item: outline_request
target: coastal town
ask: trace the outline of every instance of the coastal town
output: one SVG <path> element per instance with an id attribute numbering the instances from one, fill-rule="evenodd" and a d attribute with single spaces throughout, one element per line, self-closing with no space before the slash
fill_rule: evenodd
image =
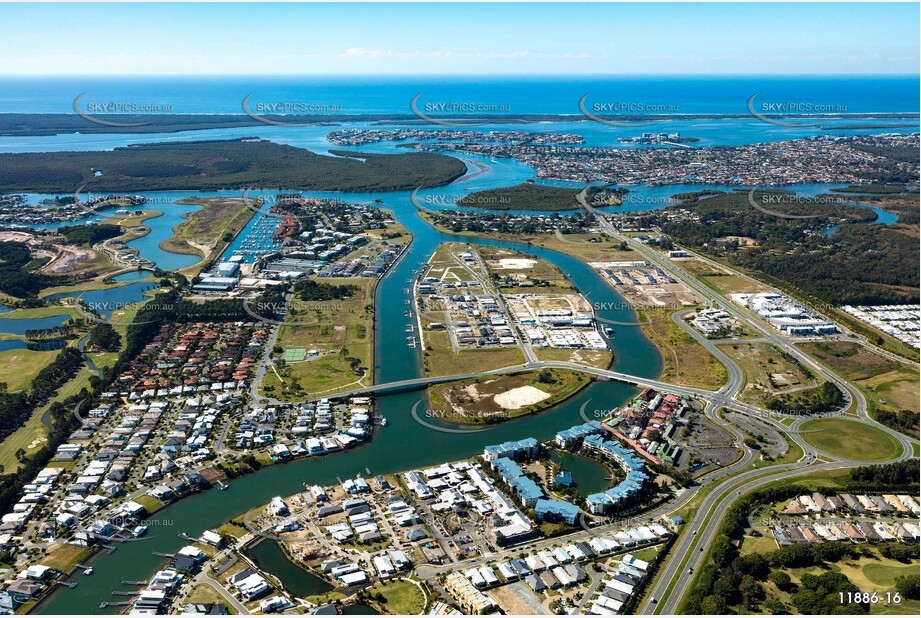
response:
<path id="1" fill-rule="evenodd" d="M 0 98 L 0 615 L 697 615 L 921 615 L 921 302 L 917 6 L 910 3 L 837 9 L 819 4 L 631 7 L 603 3 L 560 5 L 265 5 L 0 5 L 10 66 Z M 750 45 L 758 30 L 780 33 L 773 45 Z M 228 41 L 259 41 L 236 53 Z"/>
<path id="2" fill-rule="evenodd" d="M 564 145 L 512 145 L 481 143 L 424 143 L 414 146 L 423 150 L 474 154 L 495 157 L 509 157 L 533 167 L 538 178 L 586 183 L 602 181 L 627 186 L 638 184 L 659 185 L 686 184 L 752 186 L 781 186 L 809 183 L 868 183 L 878 179 L 885 158 L 872 155 L 872 149 L 885 146 L 919 149 L 918 135 L 885 134 L 872 136 L 846 137 L 827 136 L 750 145 L 690 148 L 642 148 L 572 147 Z M 898 166 L 906 179 L 918 176 L 918 164 L 906 161 Z"/>

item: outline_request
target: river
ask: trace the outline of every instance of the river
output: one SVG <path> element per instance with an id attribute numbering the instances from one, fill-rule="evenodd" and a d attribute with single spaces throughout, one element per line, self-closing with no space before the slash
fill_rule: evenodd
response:
<path id="1" fill-rule="evenodd" d="M 579 407 L 592 399 L 594 406 L 609 408 L 619 405 L 636 393 L 636 389 L 620 383 L 598 382 L 548 412 L 511 421 L 483 432 L 452 434 L 434 431 L 414 422 L 409 412 L 422 393 L 400 393 L 377 398 L 378 412 L 388 418 L 388 427 L 381 428 L 370 443 L 344 453 L 268 467 L 248 476 L 234 480 L 226 492 L 209 491 L 191 496 L 157 513 L 154 518 L 173 525 L 151 527 L 159 533 L 150 537 L 154 542 L 143 541 L 120 544 L 112 555 L 99 554 L 93 561 L 94 573 L 91 577 L 75 576 L 79 584 L 75 589 L 61 588 L 43 607 L 42 612 L 60 614 L 100 612 L 99 602 L 111 599 L 110 591 L 121 588 L 121 578 L 144 579 L 163 564 L 163 559 L 152 555 L 151 551 L 173 552 L 186 543 L 177 536 L 181 532 L 196 535 L 278 495 L 287 495 L 301 490 L 304 483 L 329 484 L 356 474 L 397 472 L 477 455 L 488 444 L 530 436 L 543 440 L 550 438 L 559 430 L 580 422 Z M 415 276 L 440 243 L 459 239 L 436 231 L 419 217 L 417 211 L 405 193 L 348 195 L 355 201 L 380 200 L 413 235 L 411 247 L 378 285 L 375 330 L 375 369 L 378 383 L 417 378 L 421 372 L 421 350 L 406 346 L 404 311 L 409 308 L 406 280 Z M 583 292 L 593 292 L 591 300 L 613 307 L 624 306 L 620 298 L 590 267 L 571 257 L 548 250 L 513 243 L 482 239 L 463 239 L 467 242 L 507 247 L 545 259 L 556 265 Z M 614 369 L 652 378 L 661 370 L 659 354 L 637 327 L 617 328 Z M 495 163 L 489 172 L 434 191 L 451 195 L 473 183 L 478 188 L 507 185 L 522 181 L 531 168 L 509 161 Z M 630 321 L 626 309 L 601 311 L 600 316 L 612 320 Z"/>
<path id="2" fill-rule="evenodd" d="M 376 402 L 380 414 L 388 419 L 388 427 L 380 428 L 371 442 L 347 452 L 268 467 L 232 482 L 227 491 L 208 491 L 188 497 L 154 515 L 162 525 L 150 527 L 156 531 L 149 539 L 121 544 L 112 555 L 99 554 L 93 561 L 93 576 L 74 575 L 77 588 L 61 588 L 41 607 L 44 613 L 61 614 L 114 612 L 118 609 L 99 610 L 99 602 L 112 599 L 111 591 L 123 588 L 122 579 L 146 579 L 165 562 L 151 552 L 174 552 L 186 543 L 177 536 L 183 532 L 194 536 L 277 496 L 299 492 L 305 484 L 330 484 L 348 476 L 397 472 L 478 455 L 485 445 L 531 436 L 543 441 L 550 438 L 559 430 L 582 422 L 579 410 L 582 405 L 607 409 L 621 405 L 637 392 L 635 388 L 616 382 L 595 382 L 565 402 L 546 412 L 510 421 L 481 432 L 448 434 L 427 428 L 415 422 L 409 413 L 423 393 L 401 393 L 379 397 Z M 627 305 L 591 268 L 574 258 L 549 250 L 509 242 L 452 236 L 436 231 L 421 219 L 407 192 L 351 194 L 313 192 L 306 195 L 343 198 L 355 202 L 376 202 L 393 211 L 396 219 L 413 233 L 413 242 L 401 258 L 381 280 L 377 292 L 375 335 L 375 373 L 377 382 L 392 382 L 421 376 L 421 350 L 408 348 L 404 328 L 409 320 L 403 313 L 412 306 L 406 281 L 416 276 L 440 242 L 461 240 L 472 244 L 501 246 L 546 259 L 560 269 L 582 293 L 590 293 L 595 306 L 622 307 Z M 651 378 L 659 375 L 661 364 L 659 353 L 636 327 L 617 327 L 612 367 L 618 371 Z M 486 173 L 467 176 L 448 186 L 428 191 L 421 195 L 456 195 L 463 192 L 517 184 L 534 176 L 532 168 L 514 161 L 479 158 L 491 167 Z M 155 250 L 150 245 L 163 234 L 160 223 L 175 220 L 176 213 L 168 212 L 161 221 L 151 220 L 152 229 L 141 255 L 150 259 Z M 599 310 L 599 317 L 621 322 L 632 322 L 629 309 Z M 177 268 L 170 253 L 169 264 L 156 260 L 160 267 Z M 668 205 L 647 200 L 646 208 L 660 208 Z M 654 197 L 665 189 L 653 188 Z M 178 196 L 189 192 L 171 192 Z M 681 187 L 685 192 L 695 187 Z"/>

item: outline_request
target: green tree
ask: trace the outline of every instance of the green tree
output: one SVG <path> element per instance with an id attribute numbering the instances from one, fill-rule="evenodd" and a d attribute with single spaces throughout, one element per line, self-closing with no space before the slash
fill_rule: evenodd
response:
<path id="1" fill-rule="evenodd" d="M 917 600 L 919 599 L 919 585 L 921 585 L 921 576 L 916 573 L 910 575 L 897 577 L 895 581 L 896 590 L 905 598 Z"/>

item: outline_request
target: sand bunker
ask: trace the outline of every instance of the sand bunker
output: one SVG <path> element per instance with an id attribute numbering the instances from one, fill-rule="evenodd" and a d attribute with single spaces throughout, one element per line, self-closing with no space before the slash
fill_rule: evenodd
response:
<path id="1" fill-rule="evenodd" d="M 494 401 L 504 409 L 517 409 L 537 403 L 551 397 L 551 395 L 533 386 L 524 386 L 515 388 L 495 396 Z"/>

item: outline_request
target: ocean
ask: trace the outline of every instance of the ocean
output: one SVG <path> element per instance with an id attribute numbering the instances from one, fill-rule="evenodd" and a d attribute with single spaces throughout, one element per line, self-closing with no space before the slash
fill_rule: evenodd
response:
<path id="1" fill-rule="evenodd" d="M 71 113 L 74 99 L 83 92 L 82 105 L 108 103 L 168 107 L 171 113 L 215 114 L 220 113 L 242 113 L 242 100 L 253 93 L 250 105 L 278 103 L 336 109 L 343 114 L 410 114 L 410 101 L 422 92 L 417 107 L 437 114 L 440 104 L 486 107 L 499 114 L 581 114 L 578 101 L 588 94 L 587 106 L 604 114 L 606 110 L 682 114 L 748 114 L 747 101 L 758 92 L 758 106 L 787 105 L 787 109 L 807 112 L 820 109 L 852 113 L 919 112 L 919 76 L 759 76 L 695 77 L 681 76 L 515 77 L 499 76 L 467 77 L 341 77 L 315 76 L 293 77 L 87 77 L 55 78 L 0 78 L 0 113 Z"/>

